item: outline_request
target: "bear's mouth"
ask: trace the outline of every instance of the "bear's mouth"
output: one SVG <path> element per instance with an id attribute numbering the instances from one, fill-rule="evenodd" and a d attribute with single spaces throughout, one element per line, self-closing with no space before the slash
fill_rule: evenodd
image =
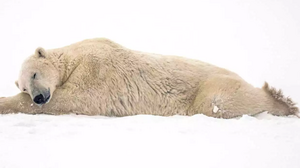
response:
<path id="1" fill-rule="evenodd" d="M 50 89 L 51 88 L 48 88 L 47 93 L 46 95 L 48 96 L 44 98 L 46 99 L 44 100 L 45 104 L 49 102 L 51 96 Z"/>
<path id="2" fill-rule="evenodd" d="M 45 104 L 49 102 L 51 95 L 49 93 L 49 96 L 45 98 Z"/>

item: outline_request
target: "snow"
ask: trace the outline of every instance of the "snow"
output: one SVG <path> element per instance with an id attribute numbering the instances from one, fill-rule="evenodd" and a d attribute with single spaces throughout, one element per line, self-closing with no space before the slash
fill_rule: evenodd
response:
<path id="1" fill-rule="evenodd" d="M 219 108 L 216 106 L 213 107 L 213 112 L 216 113 L 219 111 Z"/>
<path id="2" fill-rule="evenodd" d="M 158 0 L 146 1 L 128 0 L 124 1 L 118 0 L 103 1 L 99 0 L 25 0 L 0 0 L 0 43 L 1 47 L 0 64 L 0 96 L 11 96 L 20 92 L 13 83 L 17 78 L 22 61 L 40 46 L 48 49 L 60 47 L 88 38 L 107 37 L 129 48 L 154 53 L 183 56 L 208 62 L 228 69 L 237 73 L 254 86 L 261 87 L 266 80 L 272 86 L 282 89 L 285 95 L 293 98 L 296 102 L 300 102 L 300 82 L 299 78 L 300 66 L 300 1 L 278 0 L 244 0 L 220 0 L 200 1 L 192 0 L 178 1 Z M 264 113 L 254 117 L 246 116 L 228 120 L 211 118 L 203 115 L 166 117 L 143 115 L 115 118 L 100 116 L 89 116 L 67 115 L 59 116 L 14 114 L 0 115 L 0 168 L 26 168 L 107 167 L 182 167 L 195 168 L 203 167 L 216 168 L 223 167 L 238 168 L 242 167 L 273 168 L 287 167 L 292 168 L 300 168 L 300 120 L 294 116 L 278 117 Z"/>
<path id="3" fill-rule="evenodd" d="M 256 117 L 244 116 L 238 119 L 225 120 L 212 118 L 201 115 L 196 115 L 191 117 L 181 116 L 166 117 L 142 115 L 118 118 L 111 118 L 99 116 L 92 117 L 71 115 L 57 116 L 14 114 L 0 116 L 0 168 L 8 167 L 21 168 L 28 167 L 32 168 L 49 167 L 61 168 L 70 167 L 76 168 L 83 167 L 176 167 L 255 167 L 271 167 L 278 168 L 282 167 L 299 168 L 300 136 L 299 132 L 300 124 L 299 119 L 294 117 L 277 117 L 266 114 L 262 114 Z"/>

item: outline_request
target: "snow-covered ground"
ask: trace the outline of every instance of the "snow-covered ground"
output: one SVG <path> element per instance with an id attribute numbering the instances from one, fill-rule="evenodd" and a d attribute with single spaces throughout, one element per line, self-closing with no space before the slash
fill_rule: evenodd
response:
<path id="1" fill-rule="evenodd" d="M 0 116 L 0 168 L 39 168 L 43 167 L 60 168 L 73 167 L 71 168 L 125 167 L 138 168 L 143 167 L 147 168 L 160 167 L 182 167 L 195 168 L 204 167 L 217 168 L 221 167 L 240 168 L 271 168 L 299 168 L 300 162 L 299 154 L 300 148 L 299 119 L 294 117 L 276 117 L 265 114 L 254 117 L 245 116 L 239 119 L 224 120 L 211 118 L 201 115 L 190 117 L 176 116 L 170 117 L 148 116 L 144 115 L 119 118 L 93 117 L 69 115 L 63 116 L 31 115 L 18 114 Z"/>
<path id="2" fill-rule="evenodd" d="M 13 95 L 19 92 L 13 83 L 17 78 L 22 61 L 40 46 L 47 49 L 61 47 L 88 38 L 107 37 L 129 48 L 147 52 L 183 56 L 208 62 L 231 70 L 241 75 L 246 81 L 258 87 L 267 81 L 273 86 L 283 89 L 285 95 L 292 97 L 296 102 L 300 102 L 300 82 L 299 78 L 300 66 L 300 1 L 284 0 L 225 0 L 177 0 L 153 0 L 149 1 L 131 0 L 26 0 L 0 0 L 0 43 L 1 47 L 0 60 L 0 97 Z M 300 120 L 294 116 L 276 117 L 264 113 L 254 117 L 244 116 L 240 118 L 225 120 L 196 115 L 191 117 L 181 116 L 166 117 L 141 115 L 118 118 L 111 118 L 100 116 L 83 116 L 71 115 L 57 116 L 16 114 L 0 115 L 0 168 L 27 168 L 106 167 L 188 167 L 221 167 L 238 168 L 242 167 L 269 168 L 300 168 Z"/>

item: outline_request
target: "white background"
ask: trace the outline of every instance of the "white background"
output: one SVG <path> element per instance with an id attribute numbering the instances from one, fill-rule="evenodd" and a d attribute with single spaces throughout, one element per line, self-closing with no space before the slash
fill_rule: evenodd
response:
<path id="1" fill-rule="evenodd" d="M 60 47 L 89 38 L 102 37 L 109 38 L 131 49 L 140 50 L 154 53 L 184 56 L 201 60 L 229 69 L 239 74 L 250 83 L 258 87 L 262 86 L 264 81 L 268 81 L 273 86 L 283 89 L 285 93 L 300 103 L 300 82 L 299 78 L 300 62 L 300 1 L 284 0 L 235 0 L 169 1 L 157 0 L 145 1 L 129 0 L 123 1 L 113 0 L 77 1 L 51 0 L 47 1 L 43 0 L 0 0 L 0 42 L 1 46 L 0 65 L 1 86 L 0 95 L 8 95 L 17 93 L 14 86 L 14 82 L 17 78 L 21 63 L 27 57 L 39 46 L 47 49 Z"/>
<path id="2" fill-rule="evenodd" d="M 17 78 L 21 63 L 27 57 L 34 53 L 35 49 L 40 46 L 48 49 L 60 47 L 89 38 L 106 37 L 132 49 L 161 54 L 182 56 L 202 60 L 228 69 L 237 73 L 254 86 L 261 87 L 266 80 L 273 86 L 283 89 L 285 95 L 292 97 L 296 102 L 300 102 L 300 82 L 299 78 L 300 66 L 300 0 L 193 0 L 174 1 L 153 0 L 149 1 L 127 0 L 87 0 L 83 1 L 69 0 L 0 0 L 0 97 L 13 95 L 19 92 L 13 83 Z M 114 119 L 110 118 L 74 116 L 32 116 L 20 115 L 0 115 L 0 167 L 23 167 L 74 167 L 140 167 L 253 167 L 300 167 L 300 138 L 299 134 L 300 124 L 297 118 L 274 117 L 266 115 L 256 118 L 251 117 L 229 120 L 214 119 L 200 115 L 192 117 L 169 117 L 138 116 Z"/>

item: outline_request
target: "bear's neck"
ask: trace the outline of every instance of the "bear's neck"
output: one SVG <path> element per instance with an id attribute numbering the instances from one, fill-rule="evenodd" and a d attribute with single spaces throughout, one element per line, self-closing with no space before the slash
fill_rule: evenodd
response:
<path id="1" fill-rule="evenodd" d="M 79 65 L 81 61 L 81 58 L 74 56 L 75 55 L 65 50 L 64 51 L 62 50 L 56 49 L 56 50 L 52 52 L 51 57 L 52 63 L 53 61 L 53 66 L 56 68 L 59 73 L 60 77 L 59 78 L 58 86 L 60 86 L 67 82 L 69 78 L 74 71 Z"/>

